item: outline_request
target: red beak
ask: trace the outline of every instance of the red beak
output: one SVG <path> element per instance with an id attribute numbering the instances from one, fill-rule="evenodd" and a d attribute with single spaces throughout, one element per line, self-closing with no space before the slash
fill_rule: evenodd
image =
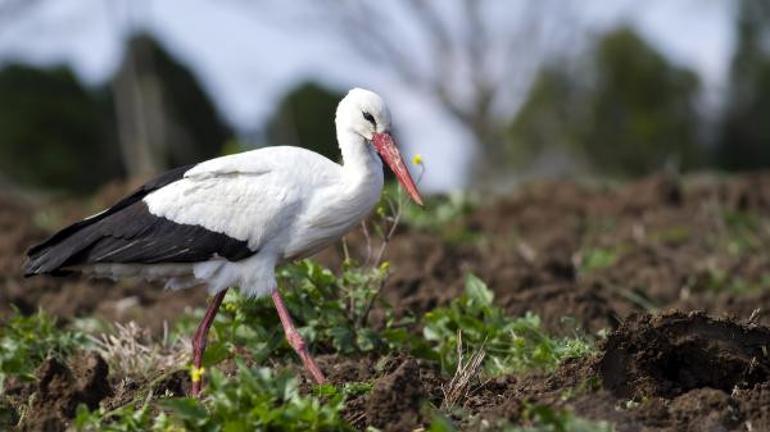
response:
<path id="1" fill-rule="evenodd" d="M 414 202 L 421 206 L 423 205 L 423 201 L 415 184 L 391 135 L 387 132 L 375 133 L 372 140 L 375 148 L 394 173 L 402 186 L 406 191 Z"/>

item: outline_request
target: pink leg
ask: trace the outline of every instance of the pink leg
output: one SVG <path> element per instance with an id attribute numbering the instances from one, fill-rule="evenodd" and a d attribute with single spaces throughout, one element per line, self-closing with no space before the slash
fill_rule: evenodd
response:
<path id="1" fill-rule="evenodd" d="M 301 359 L 306 369 L 318 384 L 322 384 L 326 381 L 324 376 L 312 357 L 308 352 L 304 341 L 299 333 L 298 333 L 277 289 L 272 295 L 273 300 L 280 319 L 282 323 L 287 340 Z"/>
<path id="2" fill-rule="evenodd" d="M 202 358 L 206 348 L 208 333 L 220 306 L 228 289 L 224 290 L 215 295 L 209 304 L 205 314 L 195 333 L 192 343 L 193 353 L 193 365 L 198 371 L 202 366 Z M 199 379 L 193 379 L 192 386 L 192 396 L 196 397 L 200 394 L 202 378 L 200 376 Z"/>

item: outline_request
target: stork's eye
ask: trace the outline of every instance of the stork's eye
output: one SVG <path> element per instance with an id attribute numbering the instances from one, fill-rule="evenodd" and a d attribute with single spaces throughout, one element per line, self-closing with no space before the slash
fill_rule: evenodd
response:
<path id="1" fill-rule="evenodd" d="M 369 113 L 364 111 L 363 113 L 362 111 L 363 117 L 364 119 L 368 121 L 374 126 L 376 127 L 376 122 L 373 116 Z"/>

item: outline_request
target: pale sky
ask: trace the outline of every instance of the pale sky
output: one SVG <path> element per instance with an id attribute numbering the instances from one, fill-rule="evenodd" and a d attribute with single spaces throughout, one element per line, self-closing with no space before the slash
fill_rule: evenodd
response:
<path id="1" fill-rule="evenodd" d="M 462 186 L 473 139 L 427 94 L 415 94 L 388 71 L 352 56 L 347 46 L 336 37 L 320 31 L 301 31 L 304 24 L 269 18 L 287 3 L 247 0 L 45 0 L 41 5 L 12 20 L 0 20 L 0 63 L 20 61 L 37 65 L 69 64 L 85 82 L 100 85 L 113 73 L 121 54 L 121 35 L 128 21 L 150 29 L 172 53 L 193 69 L 227 120 L 240 131 L 254 130 L 266 119 L 278 98 L 301 79 L 313 79 L 342 90 L 355 86 L 368 87 L 381 93 L 389 104 L 407 155 L 422 153 L 428 169 L 422 186 L 428 190 L 447 190 Z M 704 87 L 704 103 L 717 108 L 726 81 L 734 40 L 731 0 L 656 0 L 647 2 L 607 0 L 581 0 L 577 18 L 588 34 L 598 34 L 622 23 L 631 23 L 655 46 L 676 63 L 693 69 L 700 74 Z M 496 9 L 505 8 L 517 0 L 488 1 Z M 319 24 L 307 22 L 308 29 Z"/>

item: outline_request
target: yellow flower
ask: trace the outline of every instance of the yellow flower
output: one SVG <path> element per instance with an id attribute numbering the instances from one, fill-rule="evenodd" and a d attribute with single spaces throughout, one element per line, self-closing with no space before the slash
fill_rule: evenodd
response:
<path id="1" fill-rule="evenodd" d="M 197 368 L 194 366 L 192 366 L 190 372 L 192 382 L 197 382 L 201 381 L 201 379 L 205 372 L 205 367 Z"/>
<path id="2" fill-rule="evenodd" d="M 389 261 L 384 261 L 380 264 L 379 268 L 381 272 L 386 273 L 387 273 L 390 268 L 390 264 Z"/>
<path id="3" fill-rule="evenodd" d="M 423 164 L 423 160 L 422 156 L 418 153 L 419 154 L 415 154 L 412 159 L 412 163 L 417 166 L 421 165 Z"/>

